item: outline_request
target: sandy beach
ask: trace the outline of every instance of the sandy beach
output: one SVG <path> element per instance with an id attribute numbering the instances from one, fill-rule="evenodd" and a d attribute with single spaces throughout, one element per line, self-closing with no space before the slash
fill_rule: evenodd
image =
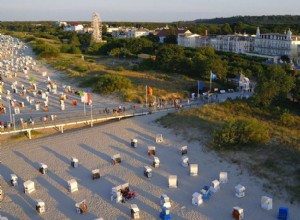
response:
<path id="1" fill-rule="evenodd" d="M 1 215 L 13 219 L 95 219 L 101 217 L 105 219 L 130 219 L 130 204 L 137 204 L 140 209 L 140 219 L 158 219 L 161 208 L 159 203 L 161 194 L 167 194 L 171 200 L 171 212 L 173 219 L 231 219 L 232 206 L 239 206 L 245 209 L 245 219 L 276 219 L 278 207 L 288 207 L 291 214 L 291 219 L 298 219 L 300 215 L 299 205 L 292 205 L 277 198 L 273 198 L 273 209 L 268 211 L 260 208 L 260 200 L 263 195 L 274 197 L 265 193 L 262 189 L 263 183 L 235 165 L 230 164 L 217 157 L 214 153 L 204 152 L 201 145 L 197 142 L 187 143 L 183 137 L 174 135 L 172 131 L 158 126 L 153 121 L 166 113 L 160 113 L 141 117 L 137 117 L 97 126 L 55 135 L 38 139 L 28 140 L 21 143 L 1 146 L 1 183 L 5 197 L 1 204 Z M 210 185 L 211 181 L 218 178 L 220 170 L 228 172 L 229 183 L 221 185 L 221 190 L 213 195 L 210 199 L 198 207 L 192 205 L 191 201 L 193 192 L 199 192 L 204 185 Z M 129 182 L 131 188 L 137 192 L 137 197 L 133 200 L 117 204 L 110 200 L 111 187 Z M 179 147 L 188 145 L 188 155 L 190 162 L 199 164 L 199 175 L 194 177 L 189 175 L 189 168 L 181 167 L 181 157 L 178 152 Z M 156 152 L 161 161 L 161 166 L 153 169 L 153 177 L 148 179 L 143 174 L 143 166 L 152 164 L 152 157 L 147 155 L 147 146 L 156 146 Z M 36 191 L 28 195 L 23 193 L 23 182 L 30 179 L 36 183 Z M 89 211 L 81 215 L 76 213 L 75 202 L 86 199 Z M 77 180 L 79 185 L 79 191 L 70 194 L 67 189 L 67 181 L 73 178 Z M 234 186 L 240 183 L 246 187 L 246 196 L 238 199 L 234 194 Z M 46 212 L 40 216 L 35 209 L 35 199 L 42 199 L 46 204 Z M 177 189 L 168 188 L 168 175 L 178 175 L 179 185 Z M 19 187 L 12 187 L 9 183 L 9 176 L 13 172 L 19 177 Z M 121 164 L 113 166 L 111 162 L 111 156 L 120 152 L 122 160 Z M 37 170 L 40 162 L 47 164 L 49 169 L 48 173 L 43 175 Z M 101 179 L 91 180 L 91 170 L 100 168 Z M 79 158 L 79 168 L 70 167 L 70 160 L 72 156 Z M 164 142 L 157 144 L 154 137 L 157 132 L 163 134 Z M 138 139 L 138 148 L 131 148 L 130 143 L 130 138 Z"/>

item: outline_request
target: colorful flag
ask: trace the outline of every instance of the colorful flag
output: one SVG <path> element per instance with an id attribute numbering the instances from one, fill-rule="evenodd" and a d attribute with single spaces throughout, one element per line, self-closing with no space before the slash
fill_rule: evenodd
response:
<path id="1" fill-rule="evenodd" d="M 148 95 L 152 95 L 153 93 L 153 91 L 151 87 L 149 85 L 147 91 Z"/>
<path id="2" fill-rule="evenodd" d="M 89 105 L 92 104 L 91 95 L 90 93 L 87 93 L 85 91 L 81 97 L 81 102 L 83 102 Z"/>
<path id="3" fill-rule="evenodd" d="M 204 86 L 204 82 L 200 81 L 198 81 L 198 91 L 201 90 L 203 90 Z"/>
<path id="4" fill-rule="evenodd" d="M 213 80 L 217 79 L 217 75 L 211 72 L 211 75 L 210 76 L 212 80 Z"/>

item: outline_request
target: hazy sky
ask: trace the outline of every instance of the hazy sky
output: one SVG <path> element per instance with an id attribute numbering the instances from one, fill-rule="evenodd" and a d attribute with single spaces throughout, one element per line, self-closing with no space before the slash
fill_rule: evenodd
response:
<path id="1" fill-rule="evenodd" d="M 184 20 L 194 20 L 200 18 L 205 18 L 226 17 L 240 15 L 295 15 L 300 14 L 300 0 L 252 0 L 250 1 L 242 0 L 155 0 L 0 0 L 0 21 L 40 21 L 44 20 L 89 21 L 94 11 L 99 12 L 103 21 L 153 21 L 164 22 Z"/>

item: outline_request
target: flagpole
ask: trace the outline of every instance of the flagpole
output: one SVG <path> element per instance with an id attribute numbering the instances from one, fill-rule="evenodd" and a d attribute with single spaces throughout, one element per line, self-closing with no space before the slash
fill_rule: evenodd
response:
<path id="1" fill-rule="evenodd" d="M 197 85 L 198 89 L 197 92 L 198 90 L 197 95 L 198 93 L 197 97 L 198 99 L 199 95 L 199 79 L 198 82 L 198 87 Z"/>
<path id="2" fill-rule="evenodd" d="M 147 84 L 146 87 L 146 109 L 148 105 L 147 104 L 147 95 L 148 91 L 147 88 Z"/>
<path id="3" fill-rule="evenodd" d="M 210 91 L 211 93 L 212 81 L 212 72 L 210 72 Z"/>

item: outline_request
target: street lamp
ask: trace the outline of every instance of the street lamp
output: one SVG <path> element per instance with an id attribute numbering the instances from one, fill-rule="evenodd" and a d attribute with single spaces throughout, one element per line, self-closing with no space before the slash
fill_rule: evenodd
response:
<path id="1" fill-rule="evenodd" d="M 93 117 L 92 104 L 91 105 L 91 127 L 93 127 Z"/>

